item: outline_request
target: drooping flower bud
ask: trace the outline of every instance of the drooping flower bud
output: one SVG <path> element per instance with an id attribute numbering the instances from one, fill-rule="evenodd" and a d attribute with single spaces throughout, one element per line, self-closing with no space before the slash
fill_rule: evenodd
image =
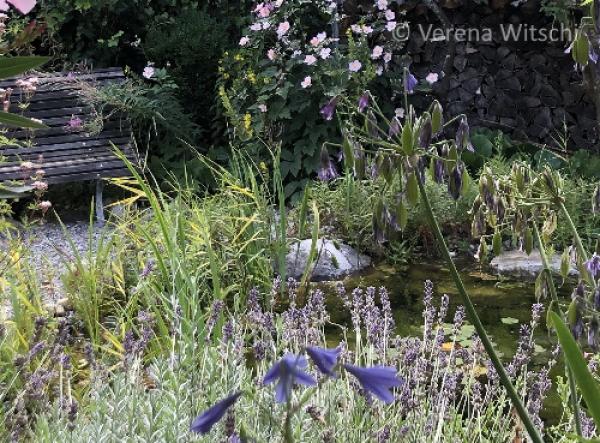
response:
<path id="1" fill-rule="evenodd" d="M 456 133 L 456 137 L 455 141 L 456 147 L 459 151 L 467 150 L 474 153 L 474 150 L 470 140 L 470 133 L 469 135 L 470 129 L 466 117 L 463 116 L 460 121 L 460 123 Z"/>

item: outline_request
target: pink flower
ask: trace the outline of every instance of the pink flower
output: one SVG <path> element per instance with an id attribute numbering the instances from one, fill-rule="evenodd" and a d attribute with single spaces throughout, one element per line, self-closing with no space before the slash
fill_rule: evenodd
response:
<path id="1" fill-rule="evenodd" d="M 356 72 L 360 71 L 362 67 L 362 63 L 360 61 L 356 60 L 350 62 L 348 67 L 351 72 Z"/>
<path id="2" fill-rule="evenodd" d="M 431 86 L 439 80 L 439 75 L 436 73 L 429 73 L 426 77 L 425 79 Z"/>
<path id="3" fill-rule="evenodd" d="M 388 5 L 388 1 L 386 0 L 378 0 L 377 2 L 377 6 L 379 10 L 383 10 L 387 9 Z"/>
<path id="4" fill-rule="evenodd" d="M 35 6 L 38 0 L 0 0 L 0 11 L 7 11 L 9 8 L 9 4 L 11 5 L 23 14 L 28 14 Z"/>
<path id="5" fill-rule="evenodd" d="M 155 74 L 155 68 L 151 65 L 149 65 L 145 67 L 142 74 L 144 78 L 149 79 L 151 79 Z"/>
<path id="6" fill-rule="evenodd" d="M 396 108 L 395 111 L 395 116 L 400 119 L 404 118 L 405 114 L 405 109 L 403 108 Z"/>
<path id="7" fill-rule="evenodd" d="M 397 25 L 398 24 L 394 21 L 389 21 L 386 25 L 386 30 L 390 32 L 394 31 L 396 29 Z"/>
<path id="8" fill-rule="evenodd" d="M 383 66 L 379 65 L 376 70 L 376 72 L 377 76 L 381 76 L 383 74 L 384 70 Z"/>
<path id="9" fill-rule="evenodd" d="M 272 61 L 276 59 L 277 55 L 276 51 L 272 48 L 267 51 L 267 55 L 268 59 Z"/>
<path id="10" fill-rule="evenodd" d="M 306 89 L 312 86 L 312 78 L 309 76 L 307 76 L 301 83 L 302 88 Z"/>
<path id="11" fill-rule="evenodd" d="M 395 18 L 395 14 L 394 12 L 390 10 L 386 10 L 385 12 L 385 16 L 388 21 L 393 21 Z"/>
<path id="12" fill-rule="evenodd" d="M 44 213 L 48 211 L 52 206 L 52 203 L 49 201 L 43 201 L 38 204 L 39 209 L 41 209 Z"/>
<path id="13" fill-rule="evenodd" d="M 304 62 L 308 65 L 310 66 L 314 65 L 317 61 L 317 59 L 315 56 L 311 55 L 306 55 Z"/>
<path id="14" fill-rule="evenodd" d="M 324 60 L 329 58 L 331 54 L 331 49 L 329 48 L 322 48 L 319 54 L 322 59 Z"/>
<path id="15" fill-rule="evenodd" d="M 317 37 L 313 37 L 310 41 L 310 44 L 313 46 L 318 46 L 320 43 L 319 39 Z"/>
<path id="16" fill-rule="evenodd" d="M 266 113 L 268 108 L 267 107 L 265 104 L 260 104 L 259 103 L 258 108 L 262 113 Z"/>
<path id="17" fill-rule="evenodd" d="M 34 168 L 35 167 L 34 163 L 30 162 L 31 161 L 21 162 L 20 168 L 23 170 L 30 170 Z"/>
<path id="18" fill-rule="evenodd" d="M 248 44 L 250 41 L 248 37 L 246 36 L 245 36 L 241 38 L 239 42 L 239 45 L 243 47 L 244 46 L 248 45 Z"/>
<path id="19" fill-rule="evenodd" d="M 35 190 L 39 191 L 44 192 L 48 189 L 48 185 L 46 182 L 40 181 L 34 181 L 32 184 L 32 186 Z"/>
<path id="20" fill-rule="evenodd" d="M 290 25 L 288 21 L 284 21 L 286 22 L 281 22 L 278 26 L 277 31 L 277 35 L 279 39 L 280 39 L 285 35 L 287 34 L 290 28 Z"/>
<path id="21" fill-rule="evenodd" d="M 67 128 L 72 130 L 81 128 L 83 125 L 83 121 L 78 117 L 73 115 L 67 124 Z"/>
<path id="22" fill-rule="evenodd" d="M 253 31 L 260 31 L 262 29 L 262 25 L 259 23 L 255 23 L 251 25 L 250 28 Z"/>
<path id="23" fill-rule="evenodd" d="M 375 46 L 373 49 L 371 57 L 373 59 L 379 59 L 383 54 L 383 47 L 379 46 Z"/>
<path id="24" fill-rule="evenodd" d="M 390 52 L 386 52 L 384 55 L 384 61 L 385 63 L 389 63 L 392 59 L 392 54 Z"/>

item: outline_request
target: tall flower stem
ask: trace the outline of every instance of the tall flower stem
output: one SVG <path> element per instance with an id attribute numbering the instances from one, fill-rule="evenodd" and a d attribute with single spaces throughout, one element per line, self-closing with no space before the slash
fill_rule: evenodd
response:
<path id="1" fill-rule="evenodd" d="M 450 270 L 456 286 L 465 306 L 469 319 L 473 324 L 478 335 L 499 377 L 501 383 L 506 390 L 517 413 L 525 427 L 532 442 L 537 443 L 543 443 L 543 440 L 538 430 L 534 425 L 526 409 L 495 351 L 482 323 L 468 294 L 452 259 L 451 255 L 431 206 L 423 183 L 419 179 L 418 181 L 421 197 L 427 217 L 430 223 L 439 246 Z"/>
<path id="2" fill-rule="evenodd" d="M 559 201 L 558 204 L 559 207 L 566 220 L 570 230 L 571 230 L 577 251 L 578 255 L 582 261 L 586 262 L 589 258 L 586 250 L 583 245 L 583 243 L 575 225 L 563 201 Z M 597 286 L 595 279 L 592 278 L 588 279 L 594 288 Z"/>
<path id="3" fill-rule="evenodd" d="M 533 229 L 539 249 L 543 267 L 543 272 L 546 272 L 548 285 L 551 297 L 561 318 L 565 318 L 564 313 L 560 307 L 555 284 L 553 279 L 551 270 L 546 252 L 544 243 L 540 234 L 538 226 L 537 219 L 534 217 Z M 576 432 L 579 437 L 583 436 L 582 430 L 581 417 L 579 405 L 579 400 L 575 380 L 571 368 L 566 364 L 566 369 L 571 395 L 571 405 L 573 409 Z"/>

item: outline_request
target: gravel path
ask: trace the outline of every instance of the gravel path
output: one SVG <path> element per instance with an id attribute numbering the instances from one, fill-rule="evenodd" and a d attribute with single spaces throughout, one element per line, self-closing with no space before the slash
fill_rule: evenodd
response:
<path id="1" fill-rule="evenodd" d="M 28 228 L 19 229 L 19 232 L 29 252 L 27 259 L 39 277 L 42 288 L 42 293 L 44 304 L 52 304 L 66 296 L 60 276 L 64 273 L 68 261 L 73 260 L 73 246 L 83 255 L 87 254 L 89 242 L 89 231 L 90 227 L 88 221 L 76 221 L 65 223 L 64 228 L 58 223 L 50 222 Z M 102 229 L 98 225 L 94 225 L 92 235 L 94 248 Z M 6 250 L 8 243 L 6 238 L 0 235 L 0 249 Z"/>

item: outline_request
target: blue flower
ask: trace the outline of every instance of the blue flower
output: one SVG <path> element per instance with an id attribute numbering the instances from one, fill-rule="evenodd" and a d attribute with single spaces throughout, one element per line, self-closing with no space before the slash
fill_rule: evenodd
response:
<path id="1" fill-rule="evenodd" d="M 338 177 L 338 173 L 334 165 L 331 160 L 327 149 L 324 144 L 321 150 L 320 161 L 320 166 L 319 170 L 318 175 L 319 180 L 324 181 L 329 181 L 334 179 Z"/>
<path id="2" fill-rule="evenodd" d="M 326 105 L 321 108 L 320 113 L 323 118 L 327 121 L 331 121 L 332 120 L 335 113 L 338 99 L 337 100 L 337 97 L 329 101 Z"/>
<path id="3" fill-rule="evenodd" d="M 414 90 L 418 83 L 418 81 L 414 75 L 408 71 L 406 71 L 406 78 L 405 91 L 410 94 L 414 92 Z"/>
<path id="4" fill-rule="evenodd" d="M 315 365 L 316 365 L 320 372 L 326 375 L 334 377 L 336 375 L 333 371 L 337 364 L 337 360 L 341 351 L 341 348 L 330 349 L 326 349 L 318 347 L 308 347 L 306 351 Z"/>
<path id="5" fill-rule="evenodd" d="M 242 392 L 238 392 L 222 400 L 204 412 L 193 421 L 190 428 L 192 432 L 203 434 L 208 433 L 211 429 L 224 415 L 230 407 L 234 405 L 234 404 L 240 396 Z"/>
<path id="6" fill-rule="evenodd" d="M 588 271 L 594 280 L 596 277 L 596 275 L 600 273 L 600 256 L 595 253 L 594 254 L 585 264 Z"/>
<path id="7" fill-rule="evenodd" d="M 364 93 L 359 99 L 358 104 L 358 109 L 361 113 L 365 111 L 365 110 L 369 105 L 369 97 L 368 93 Z"/>
<path id="8" fill-rule="evenodd" d="M 382 401 L 386 403 L 390 403 L 395 399 L 389 388 L 401 386 L 402 382 L 397 376 L 397 371 L 394 367 L 377 366 L 366 368 L 359 367 L 347 364 L 343 367 L 354 376 L 356 377 L 364 390 L 374 395 Z"/>
<path id="9" fill-rule="evenodd" d="M 263 381 L 266 385 L 277 381 L 275 398 L 277 402 L 282 403 L 287 402 L 291 395 L 291 391 L 294 384 L 300 384 L 308 386 L 312 386 L 316 385 L 315 379 L 303 371 L 307 366 L 307 359 L 303 356 L 288 353 L 268 371 Z"/>

